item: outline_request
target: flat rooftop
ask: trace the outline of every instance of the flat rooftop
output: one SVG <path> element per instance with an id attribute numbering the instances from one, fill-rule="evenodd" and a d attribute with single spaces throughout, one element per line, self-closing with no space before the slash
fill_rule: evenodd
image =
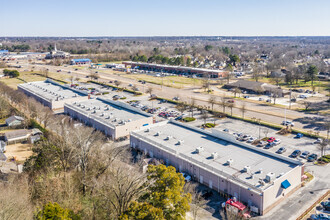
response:
<path id="1" fill-rule="evenodd" d="M 159 126 L 151 127 L 149 133 L 146 129 L 133 132 L 141 136 L 146 141 L 151 140 L 150 143 L 158 143 L 157 147 L 162 147 L 166 150 L 175 153 L 181 157 L 189 160 L 193 163 L 225 176 L 230 176 L 239 181 L 259 189 L 261 190 L 267 188 L 267 182 L 263 187 L 259 182 L 259 178 L 265 179 L 267 174 L 271 172 L 275 174 L 275 178 L 286 173 L 299 164 L 291 162 L 280 157 L 273 156 L 269 153 L 264 153 L 257 150 L 250 149 L 215 137 L 211 135 L 211 133 L 199 131 L 180 125 L 180 123 L 168 122 L 167 124 Z M 251 171 L 250 173 L 242 172 L 245 166 L 249 166 Z M 203 151 L 199 153 L 196 152 L 196 148 L 203 147 Z M 214 160 L 210 155 L 216 151 L 217 156 Z M 234 161 L 230 167 L 227 162 L 230 159 Z M 178 144 L 179 140 L 183 140 L 183 144 Z M 253 178 L 251 178 L 251 173 L 253 173 Z M 263 172 L 259 172 L 261 168 Z M 170 136 L 169 140 L 166 139 Z"/>
<path id="2" fill-rule="evenodd" d="M 70 99 L 76 97 L 83 96 L 81 93 L 75 92 L 69 89 L 52 83 L 48 81 L 40 81 L 38 82 L 31 82 L 19 85 L 20 87 L 30 91 L 46 99 L 53 101 L 58 101 L 66 99 Z"/>
<path id="3" fill-rule="evenodd" d="M 82 101 L 70 104 L 66 104 L 67 107 L 72 108 L 82 114 L 86 115 L 90 115 L 94 118 L 108 124 L 115 126 L 124 125 L 125 122 L 135 121 L 143 118 L 152 117 L 147 114 L 129 109 L 133 108 L 123 103 L 117 103 L 118 105 L 112 104 L 116 101 L 105 101 L 97 99 L 88 99 L 90 100 Z M 121 106 L 128 106 L 126 108 Z"/>

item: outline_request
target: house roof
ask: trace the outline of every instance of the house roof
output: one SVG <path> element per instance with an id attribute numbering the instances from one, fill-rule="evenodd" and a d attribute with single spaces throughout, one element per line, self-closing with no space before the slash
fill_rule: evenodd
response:
<path id="1" fill-rule="evenodd" d="M 21 129 L 19 130 L 9 131 L 5 133 L 5 135 L 7 139 L 8 140 L 12 139 L 26 136 L 30 134 L 30 131 L 25 129 Z"/>
<path id="2" fill-rule="evenodd" d="M 263 83 L 252 81 L 243 80 L 239 80 L 237 81 L 232 83 L 226 84 L 226 86 L 242 88 L 249 90 L 258 91 L 258 90 L 261 91 L 265 91 L 265 89 L 261 86 L 265 83 Z"/>
<path id="3" fill-rule="evenodd" d="M 10 117 L 5 120 L 7 124 L 10 124 L 15 121 L 24 121 L 24 118 L 23 118 L 19 116 L 12 116 Z"/>

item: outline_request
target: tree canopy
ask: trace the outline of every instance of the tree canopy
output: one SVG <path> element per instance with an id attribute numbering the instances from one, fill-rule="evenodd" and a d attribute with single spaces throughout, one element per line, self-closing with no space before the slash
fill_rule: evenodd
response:
<path id="1" fill-rule="evenodd" d="M 3 72 L 5 76 L 8 76 L 14 78 L 14 77 L 18 77 L 20 75 L 18 71 L 16 70 L 12 70 L 4 69 Z"/>
<path id="2" fill-rule="evenodd" d="M 66 220 L 79 220 L 81 219 L 80 216 L 75 214 L 72 210 L 63 208 L 58 204 L 49 202 L 48 204 L 44 205 L 44 206 L 36 215 L 35 219 L 40 220 L 55 220 L 59 219 Z"/>

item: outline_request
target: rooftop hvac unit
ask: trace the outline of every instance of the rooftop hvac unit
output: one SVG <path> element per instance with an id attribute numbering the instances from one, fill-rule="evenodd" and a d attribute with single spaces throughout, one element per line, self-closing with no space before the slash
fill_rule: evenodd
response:
<path id="1" fill-rule="evenodd" d="M 93 109 L 96 109 L 96 106 L 94 106 Z"/>
<path id="2" fill-rule="evenodd" d="M 81 105 L 81 108 L 85 108 L 85 105 Z"/>
<path id="3" fill-rule="evenodd" d="M 100 106 L 99 105 L 97 109 L 100 110 Z"/>
<path id="4" fill-rule="evenodd" d="M 156 136 L 158 136 L 163 132 L 159 131 L 154 135 Z"/>
<path id="5" fill-rule="evenodd" d="M 95 109 L 94 111 L 93 109 L 93 113 L 96 113 Z"/>
<path id="6" fill-rule="evenodd" d="M 150 132 L 150 128 L 148 128 L 144 131 L 146 132 Z"/>
<path id="7" fill-rule="evenodd" d="M 77 94 L 74 94 L 74 97 L 77 97 Z"/>
<path id="8" fill-rule="evenodd" d="M 197 147 L 196 150 L 197 153 L 200 153 L 204 151 L 204 149 L 201 145 L 200 147 Z"/>
<path id="9" fill-rule="evenodd" d="M 110 117 L 111 116 L 107 115 L 106 114 L 105 119 L 110 119 Z"/>
<path id="10" fill-rule="evenodd" d="M 260 177 L 258 183 L 259 181 L 260 185 L 264 186 L 265 184 L 264 180 L 261 178 Z"/>
<path id="11" fill-rule="evenodd" d="M 75 103 L 77 102 L 73 102 L 73 105 L 77 104 Z"/>
<path id="12" fill-rule="evenodd" d="M 183 145 L 184 141 L 185 140 L 179 140 L 177 144 L 179 145 Z"/>
<path id="13" fill-rule="evenodd" d="M 113 122 L 117 122 L 117 118 L 114 118 Z"/>
<path id="14" fill-rule="evenodd" d="M 105 111 L 108 111 L 109 109 L 109 107 L 107 107 L 106 106 Z"/>
<path id="15" fill-rule="evenodd" d="M 128 122 L 131 122 L 132 120 L 133 119 L 128 119 Z"/>
<path id="16" fill-rule="evenodd" d="M 101 117 L 104 116 L 104 113 L 101 113 L 100 115 Z"/>
<path id="17" fill-rule="evenodd" d="M 212 159 L 216 159 L 218 157 L 218 153 L 217 152 L 213 152 L 211 155 Z"/>
<path id="18" fill-rule="evenodd" d="M 275 173 L 271 172 L 266 175 L 266 180 L 269 182 L 273 181 L 275 178 Z"/>
<path id="19" fill-rule="evenodd" d="M 166 140 L 170 140 L 172 137 L 173 136 L 168 136 L 164 139 Z"/>
<path id="20" fill-rule="evenodd" d="M 263 169 L 261 168 L 259 168 L 258 172 L 259 174 L 263 173 Z"/>
<path id="21" fill-rule="evenodd" d="M 280 177 L 284 175 L 284 172 L 283 172 L 279 174 L 279 178 Z"/>
<path id="22" fill-rule="evenodd" d="M 88 107 L 87 110 L 88 112 L 90 109 L 90 107 Z"/>
<path id="23" fill-rule="evenodd" d="M 227 162 L 227 163 L 230 167 L 233 163 L 235 161 L 232 159 L 228 159 Z"/>
<path id="24" fill-rule="evenodd" d="M 251 167 L 249 166 L 245 166 L 243 170 L 245 172 L 250 173 L 251 169 Z"/>

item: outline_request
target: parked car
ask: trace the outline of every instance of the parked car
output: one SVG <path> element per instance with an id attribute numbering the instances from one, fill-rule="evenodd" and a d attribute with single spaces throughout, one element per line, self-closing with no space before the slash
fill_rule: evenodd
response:
<path id="1" fill-rule="evenodd" d="M 286 148 L 284 147 L 279 148 L 276 152 L 276 153 L 281 154 L 285 152 L 286 152 Z"/>
<path id="2" fill-rule="evenodd" d="M 298 139 L 303 137 L 303 134 L 299 133 L 298 132 L 296 136 L 295 137 L 295 138 L 299 138 Z"/>
<path id="3" fill-rule="evenodd" d="M 290 156 L 293 158 L 295 158 L 301 155 L 301 151 L 299 150 L 295 150 L 295 152 L 294 150 Z"/>
<path id="4" fill-rule="evenodd" d="M 259 97 L 261 98 L 257 99 L 260 101 L 264 101 L 264 98 Z"/>
<path id="5" fill-rule="evenodd" d="M 320 214 L 315 214 L 311 215 L 311 219 L 316 220 L 330 220 L 330 216 L 322 213 Z"/>
<path id="6" fill-rule="evenodd" d="M 317 155 L 316 154 L 312 154 L 310 155 L 309 155 L 307 159 L 308 161 L 309 162 L 313 162 L 317 160 Z"/>
<path id="7" fill-rule="evenodd" d="M 321 202 L 322 207 L 327 211 L 330 211 L 330 201 L 328 200 L 324 202 Z"/>
<path id="8" fill-rule="evenodd" d="M 245 95 L 244 98 L 249 98 L 249 96 L 247 95 Z"/>
<path id="9" fill-rule="evenodd" d="M 178 97 L 172 97 L 174 98 L 171 100 L 177 101 L 181 99 Z"/>
<path id="10" fill-rule="evenodd" d="M 57 72 L 61 72 L 61 70 L 57 70 Z"/>
<path id="11" fill-rule="evenodd" d="M 263 148 L 265 149 L 269 149 L 273 147 L 274 145 L 274 143 L 269 143 Z"/>
<path id="12" fill-rule="evenodd" d="M 191 180 L 191 176 L 185 173 L 181 173 L 185 179 L 186 182 L 190 182 Z"/>
<path id="13" fill-rule="evenodd" d="M 69 75 L 71 72 L 72 71 L 68 71 Z"/>
<path id="14" fill-rule="evenodd" d="M 127 86 L 131 87 L 134 85 L 130 84 Z"/>
<path id="15" fill-rule="evenodd" d="M 262 141 L 256 146 L 259 147 L 263 147 L 268 144 L 267 143 L 266 141 Z"/>
<path id="16" fill-rule="evenodd" d="M 299 95 L 299 98 L 307 99 L 307 96 L 305 95 Z"/>
<path id="17" fill-rule="evenodd" d="M 230 103 L 234 103 L 236 101 L 234 100 L 229 100 L 226 102 Z"/>
<path id="18" fill-rule="evenodd" d="M 268 99 L 265 101 L 270 103 L 271 101 L 271 99 Z"/>
<path id="19" fill-rule="evenodd" d="M 281 140 L 279 139 L 277 139 L 272 142 L 276 145 L 277 145 L 281 143 Z"/>
<path id="20" fill-rule="evenodd" d="M 271 137 L 266 141 L 269 143 L 271 143 L 275 141 L 276 140 L 275 137 Z"/>
<path id="21" fill-rule="evenodd" d="M 224 132 L 229 132 L 229 129 L 223 129 Z"/>
<path id="22" fill-rule="evenodd" d="M 113 83 L 113 81 L 109 81 L 109 83 Z"/>
<path id="23" fill-rule="evenodd" d="M 309 151 L 305 151 L 299 156 L 302 158 L 307 159 L 310 153 Z"/>
<path id="24" fill-rule="evenodd" d="M 247 143 L 253 143 L 256 139 L 257 141 L 257 138 L 251 137 L 247 140 Z"/>

